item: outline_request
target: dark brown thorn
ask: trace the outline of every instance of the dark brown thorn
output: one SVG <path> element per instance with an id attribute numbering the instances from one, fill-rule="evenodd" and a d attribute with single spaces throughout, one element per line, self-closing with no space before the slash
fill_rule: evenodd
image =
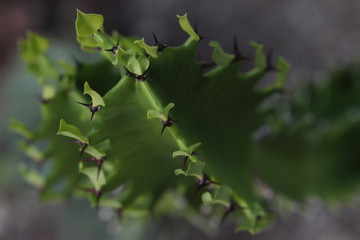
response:
<path id="1" fill-rule="evenodd" d="M 91 121 L 93 118 L 95 113 L 100 110 L 100 106 L 94 106 L 91 104 L 89 104 L 78 102 L 77 103 L 82 105 L 88 107 L 91 113 Z"/>
<path id="2" fill-rule="evenodd" d="M 82 156 L 85 150 L 89 145 L 90 144 L 82 142 L 79 140 L 64 140 L 67 142 L 71 142 L 80 144 L 81 148 L 80 157 Z"/>
<path id="3" fill-rule="evenodd" d="M 221 184 L 211 180 L 209 176 L 205 173 L 203 174 L 203 178 L 199 180 L 199 178 L 197 181 L 199 185 L 207 186 L 208 185 L 212 184 L 221 185 Z"/>
<path id="4" fill-rule="evenodd" d="M 193 194 L 192 195 L 191 201 L 193 201 L 198 193 L 204 186 L 201 185 L 197 185 L 197 186 Z"/>
<path id="5" fill-rule="evenodd" d="M 228 206 L 222 217 L 220 223 L 223 223 L 225 219 L 231 212 L 236 211 L 234 210 L 241 207 L 233 201 L 230 204 L 229 208 Z"/>
<path id="6" fill-rule="evenodd" d="M 197 188 L 193 194 L 192 198 L 193 200 L 195 196 L 199 191 L 200 189 L 211 184 L 222 185 L 216 182 L 211 180 L 209 176 L 205 173 L 204 174 L 202 179 L 196 179 L 196 182 L 198 186 L 197 187 Z"/>
<path id="7" fill-rule="evenodd" d="M 201 159 L 204 159 L 204 157 L 200 155 L 195 152 L 192 152 L 191 155 L 194 156 L 195 156 Z"/>
<path id="8" fill-rule="evenodd" d="M 213 61 L 212 63 L 202 63 L 202 65 L 201 65 L 203 69 L 210 68 L 210 67 L 214 67 L 216 65 Z"/>
<path id="9" fill-rule="evenodd" d="M 273 51 L 271 50 L 269 50 L 266 56 L 266 65 L 265 72 L 276 71 L 277 71 L 277 68 L 272 65 L 272 59 Z"/>
<path id="10" fill-rule="evenodd" d="M 124 66 L 124 68 L 126 72 L 126 76 L 134 78 L 136 78 L 136 74 L 133 73 L 126 68 Z"/>
<path id="11" fill-rule="evenodd" d="M 167 126 L 164 124 L 163 125 L 160 135 L 162 135 L 164 131 Z"/>
<path id="12" fill-rule="evenodd" d="M 94 194 L 96 198 L 96 208 L 97 212 L 99 209 L 99 205 L 100 199 L 102 195 L 102 191 L 100 190 L 95 190 L 94 188 Z"/>
<path id="13" fill-rule="evenodd" d="M 97 163 L 97 168 L 98 166 L 97 171 L 97 180 L 99 178 L 100 170 L 101 172 L 103 161 L 104 163 L 104 158 L 99 158 L 101 159 L 96 159 Z"/>
<path id="14" fill-rule="evenodd" d="M 85 150 L 88 146 L 90 144 L 84 143 L 81 142 L 80 145 L 81 145 L 80 158 L 82 156 Z"/>
<path id="15" fill-rule="evenodd" d="M 94 188 L 91 189 L 87 188 L 78 187 L 78 189 L 91 193 L 95 196 L 96 202 L 96 210 L 100 209 L 99 208 L 99 201 L 103 193 L 102 190 L 97 190 Z"/>
<path id="16" fill-rule="evenodd" d="M 235 35 L 234 36 L 233 51 L 235 56 L 234 60 L 237 61 L 243 60 L 247 60 L 247 61 L 251 60 L 251 59 L 247 57 L 242 55 L 239 50 L 238 47 L 237 39 Z"/>
<path id="17" fill-rule="evenodd" d="M 154 39 L 155 45 L 156 46 L 158 47 L 158 52 L 161 52 L 164 48 L 168 47 L 166 45 L 159 42 L 155 34 L 154 33 L 153 31 L 152 34 Z"/>
<path id="18" fill-rule="evenodd" d="M 198 33 L 198 21 L 196 20 L 195 19 L 194 28 L 195 33 L 199 34 Z"/>
<path id="19" fill-rule="evenodd" d="M 185 170 L 186 169 L 186 165 L 188 158 L 188 156 L 184 156 L 183 164 L 183 168 L 181 169 Z"/>
<path id="20" fill-rule="evenodd" d="M 148 75 L 149 75 L 149 72 L 145 72 L 147 73 L 143 73 L 142 75 L 135 75 L 135 78 L 140 81 L 142 81 L 142 82 L 146 80 Z"/>
<path id="21" fill-rule="evenodd" d="M 201 40 L 212 37 L 213 36 L 207 35 L 202 35 L 198 33 L 198 23 L 199 22 L 195 21 L 194 28 L 195 33 L 199 36 L 200 39 L 198 40 Z"/>
<path id="22" fill-rule="evenodd" d="M 163 126 L 161 132 L 160 136 L 161 135 L 162 135 L 166 127 L 169 127 L 173 125 L 173 123 L 176 123 L 176 121 L 174 121 L 169 115 L 168 118 L 166 121 L 162 120 L 159 121 L 163 124 Z"/>
<path id="23" fill-rule="evenodd" d="M 92 104 L 89 104 L 78 102 L 77 103 L 87 107 L 89 108 Z"/>
<path id="24" fill-rule="evenodd" d="M 113 53 L 114 56 L 116 56 L 116 52 L 117 52 L 119 46 L 120 38 L 118 38 L 117 42 L 112 48 L 108 49 L 104 49 L 104 51 L 107 51 Z"/>

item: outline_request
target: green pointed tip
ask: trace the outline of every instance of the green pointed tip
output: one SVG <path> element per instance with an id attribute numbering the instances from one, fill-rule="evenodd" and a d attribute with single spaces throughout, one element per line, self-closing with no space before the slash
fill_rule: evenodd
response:
<path id="1" fill-rule="evenodd" d="M 232 62 L 235 57 L 235 55 L 233 54 L 229 54 L 224 52 L 219 43 L 220 42 L 214 41 L 210 41 L 208 45 L 214 48 L 212 56 L 212 60 L 219 66 L 222 67 L 226 67 Z"/>
<path id="2" fill-rule="evenodd" d="M 27 182 L 33 186 L 39 189 L 43 188 L 45 185 L 45 180 L 43 176 L 41 176 L 41 174 L 34 170 L 30 169 L 24 164 L 23 163 L 19 165 L 19 171 L 22 176 L 25 180 Z"/>
<path id="3" fill-rule="evenodd" d="M 283 89 L 285 85 L 285 81 L 290 68 L 291 68 L 291 65 L 287 62 L 285 58 L 281 57 L 280 56 L 277 60 L 277 66 L 276 64 L 277 72 L 277 79 L 275 84 L 275 88 L 278 89 Z"/>
<path id="4" fill-rule="evenodd" d="M 9 129 L 17 133 L 23 137 L 30 140 L 34 138 L 34 135 L 25 125 L 18 121 L 14 119 L 11 119 L 9 125 Z"/>
<path id="5" fill-rule="evenodd" d="M 190 156 L 187 152 L 181 151 L 176 151 L 172 153 L 172 157 L 175 158 L 179 156 L 185 156 L 190 157 Z"/>
<path id="6" fill-rule="evenodd" d="M 157 118 L 161 120 L 166 121 L 168 120 L 168 116 L 169 112 L 175 105 L 174 103 L 170 103 L 160 112 L 161 111 L 149 110 L 147 112 L 147 118 L 150 119 Z"/>
<path id="7" fill-rule="evenodd" d="M 167 120 L 167 116 L 164 115 L 164 114 L 157 111 L 152 110 L 148 110 L 147 113 L 147 118 L 150 119 L 158 118 L 159 119 L 165 121 Z"/>
<path id="8" fill-rule="evenodd" d="M 197 143 L 196 143 L 190 146 L 189 148 L 189 152 L 187 153 L 192 154 L 193 153 L 195 149 L 196 149 L 202 145 L 203 144 L 199 142 Z"/>
<path id="9" fill-rule="evenodd" d="M 189 21 L 187 17 L 187 13 L 186 12 L 183 16 L 179 15 L 176 15 L 179 20 L 180 27 L 187 33 L 188 33 L 191 38 L 196 41 L 199 41 L 200 39 L 199 35 L 195 32 Z"/>
<path id="10" fill-rule="evenodd" d="M 174 103 L 170 103 L 163 109 L 163 113 L 166 117 L 167 118 L 169 111 L 176 105 Z"/>
<path id="11" fill-rule="evenodd" d="M 127 63 L 127 69 L 131 72 L 137 75 L 143 75 L 146 70 L 148 69 L 150 63 L 146 56 L 140 56 L 136 58 L 135 56 L 130 56 Z"/>
<path id="12" fill-rule="evenodd" d="M 197 161 L 199 162 L 191 162 L 188 166 L 187 170 L 185 171 L 181 169 L 176 169 L 175 171 L 175 175 L 180 175 L 191 176 L 195 177 L 199 179 L 202 179 L 204 174 L 203 173 L 203 169 L 205 165 L 205 163 L 203 162 Z"/>
<path id="13" fill-rule="evenodd" d="M 21 140 L 18 142 L 18 146 L 21 151 L 30 158 L 36 162 L 42 162 L 44 159 L 44 154 L 36 147 L 26 142 L 26 141 Z"/>
<path id="14" fill-rule="evenodd" d="M 267 66 L 266 58 L 263 51 L 263 45 L 255 43 L 256 42 L 250 42 L 250 45 L 254 48 L 255 52 L 255 67 L 259 69 L 264 70 Z"/>
<path id="15" fill-rule="evenodd" d="M 86 153 L 96 158 L 96 159 L 100 159 L 105 157 L 106 156 L 105 153 L 104 153 L 100 151 L 96 148 L 92 146 L 88 146 L 85 150 L 85 154 Z"/>
<path id="16" fill-rule="evenodd" d="M 105 108 L 105 103 L 102 97 L 95 91 L 89 86 L 88 82 L 85 82 L 84 85 L 84 90 L 83 94 L 86 94 L 90 96 L 92 100 L 92 103 L 94 107 L 100 106 L 104 106 Z"/>
<path id="17" fill-rule="evenodd" d="M 38 34 L 31 32 L 27 32 L 27 36 L 26 39 L 21 39 L 17 42 L 20 55 L 24 61 L 32 61 L 36 59 L 40 56 L 45 54 L 49 47 L 49 40 L 44 37 Z"/>
<path id="18" fill-rule="evenodd" d="M 88 14 L 81 12 L 78 8 L 77 11 L 77 17 L 75 22 L 76 30 L 77 35 L 81 37 L 88 37 L 95 33 L 103 26 L 104 20 L 103 16 L 99 14 Z"/>
<path id="19" fill-rule="evenodd" d="M 134 41 L 134 43 L 138 45 L 140 47 L 144 49 L 147 54 L 154 58 L 157 58 L 158 56 L 157 51 L 158 53 L 158 47 L 154 46 L 150 46 L 146 44 L 144 38 L 142 38 L 142 39 Z"/>
<path id="20" fill-rule="evenodd" d="M 104 172 L 101 169 L 98 176 L 98 168 L 96 167 L 87 167 L 89 168 L 84 168 L 80 170 L 80 172 L 86 175 L 89 179 L 93 185 L 96 190 L 100 190 L 105 184 L 106 186 L 106 180 Z"/>
<path id="21" fill-rule="evenodd" d="M 68 137 L 73 138 L 80 141 L 80 142 L 89 144 L 89 139 L 84 136 L 80 129 L 75 126 L 71 125 L 66 123 L 65 120 L 61 119 L 60 122 L 59 131 L 58 129 L 57 135 L 60 135 Z"/>

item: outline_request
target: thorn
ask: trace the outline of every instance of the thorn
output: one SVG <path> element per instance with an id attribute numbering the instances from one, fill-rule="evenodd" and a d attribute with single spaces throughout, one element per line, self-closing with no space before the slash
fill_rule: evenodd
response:
<path id="1" fill-rule="evenodd" d="M 198 23 L 199 22 L 195 21 L 194 28 L 195 33 L 199 36 L 200 40 L 201 40 L 211 37 L 210 35 L 202 35 L 198 33 Z"/>
<path id="2" fill-rule="evenodd" d="M 146 80 L 148 75 L 149 75 L 149 72 L 147 72 L 141 75 L 136 75 L 135 78 L 140 81 L 142 81 L 142 82 Z"/>
<path id="3" fill-rule="evenodd" d="M 84 143 L 81 142 L 80 144 L 81 146 L 80 158 L 82 156 L 85 150 L 88 146 L 90 144 Z"/>
<path id="4" fill-rule="evenodd" d="M 95 196 L 96 200 L 96 210 L 100 209 L 99 208 L 99 201 L 103 193 L 102 190 L 97 190 L 94 188 L 89 189 L 89 188 L 78 187 L 78 189 L 91 193 Z"/>
<path id="5" fill-rule="evenodd" d="M 195 156 L 201 159 L 204 159 L 204 157 L 194 152 L 192 152 L 191 155 L 194 156 Z"/>
<path id="6" fill-rule="evenodd" d="M 246 60 L 248 61 L 251 60 L 251 59 L 247 57 L 242 55 L 239 50 L 238 47 L 237 39 L 235 35 L 234 36 L 233 51 L 235 55 L 234 61 L 235 59 L 235 61 Z"/>
<path id="7" fill-rule="evenodd" d="M 213 61 L 212 63 L 202 63 L 202 68 L 204 69 L 208 68 L 213 67 L 216 65 Z"/>
<path id="8" fill-rule="evenodd" d="M 67 142 L 71 142 L 80 144 L 81 148 L 80 157 L 82 156 L 85 150 L 89 145 L 88 143 L 85 143 L 78 140 L 64 140 Z"/>
<path id="9" fill-rule="evenodd" d="M 241 207 L 233 201 L 232 201 L 230 205 L 224 213 L 221 219 L 220 223 L 223 223 L 225 219 L 231 212 L 236 211 L 234 210 Z"/>
<path id="10" fill-rule="evenodd" d="M 166 45 L 159 42 L 154 32 L 152 32 L 153 38 L 154 38 L 155 46 L 159 47 L 158 48 L 158 51 L 161 52 L 164 48 L 168 47 Z"/>
<path id="11" fill-rule="evenodd" d="M 198 22 L 196 18 L 194 25 L 194 30 L 198 35 Z"/>
<path id="12" fill-rule="evenodd" d="M 100 106 L 94 106 L 91 104 L 89 104 L 78 102 L 77 103 L 82 105 L 88 107 L 91 113 L 91 121 L 93 118 L 95 113 L 100 110 Z"/>
<path id="13" fill-rule="evenodd" d="M 184 156 L 183 164 L 183 168 L 181 169 L 185 170 L 186 169 L 186 165 L 188 158 L 188 156 Z"/>
<path id="14" fill-rule="evenodd" d="M 89 107 L 93 104 L 89 104 L 78 102 L 77 103 L 87 107 Z"/>
<path id="15" fill-rule="evenodd" d="M 91 111 L 91 120 L 92 122 L 95 112 L 95 111 Z"/>
<path id="16" fill-rule="evenodd" d="M 195 197 L 200 190 L 200 189 L 204 186 L 198 185 L 193 194 L 191 199 L 192 201 L 196 198 Z"/>
<path id="17" fill-rule="evenodd" d="M 169 116 L 168 115 L 168 119 L 166 121 L 162 120 L 159 121 L 163 124 L 163 126 L 161 132 L 160 136 L 161 135 L 162 135 L 166 127 L 169 127 L 173 125 L 173 123 L 177 122 L 175 121 Z"/>
<path id="18" fill-rule="evenodd" d="M 96 159 L 98 168 L 97 171 L 97 180 L 99 178 L 100 170 L 102 169 L 102 165 L 105 159 L 106 158 L 99 158 L 101 159 Z"/>
<path id="19" fill-rule="evenodd" d="M 205 173 L 204 174 L 202 179 L 196 179 L 197 184 L 198 186 L 194 193 L 193 194 L 192 199 L 194 199 L 194 198 L 201 188 L 202 188 L 211 184 L 222 185 L 216 182 L 211 180 L 209 176 Z"/>
<path id="20" fill-rule="evenodd" d="M 136 78 L 136 74 L 133 73 L 126 68 L 124 66 L 124 68 L 126 72 L 126 76 L 134 78 Z"/>
<path id="21" fill-rule="evenodd" d="M 161 135 L 162 135 L 166 127 L 166 125 L 164 123 L 160 134 Z"/>
<path id="22" fill-rule="evenodd" d="M 104 49 L 104 51 L 107 51 L 113 53 L 114 56 L 116 56 L 117 51 L 119 47 L 119 44 L 120 38 L 118 38 L 117 42 L 112 48 L 108 49 Z"/>
<path id="23" fill-rule="evenodd" d="M 265 69 L 265 72 L 275 71 L 279 70 L 277 68 L 273 66 L 271 62 L 272 58 L 273 52 L 271 49 L 270 51 L 268 51 L 266 58 L 266 63 L 267 65 Z"/>
<path id="24" fill-rule="evenodd" d="M 96 209 L 98 212 L 99 208 L 99 202 L 102 195 L 103 194 L 101 190 L 98 190 L 94 189 L 94 194 L 96 198 Z"/>

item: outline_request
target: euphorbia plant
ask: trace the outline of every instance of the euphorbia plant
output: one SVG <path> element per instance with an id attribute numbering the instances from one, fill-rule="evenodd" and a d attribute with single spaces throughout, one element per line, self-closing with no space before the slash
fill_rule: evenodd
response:
<path id="1" fill-rule="evenodd" d="M 138 211 L 154 214 L 164 213 L 164 201 L 167 202 L 165 212 L 172 212 L 176 207 L 172 202 L 179 198 L 186 198 L 186 209 L 178 212 L 186 216 L 195 214 L 203 204 L 211 206 L 211 221 L 222 222 L 230 212 L 239 224 L 237 230 L 247 230 L 252 233 L 257 233 L 266 227 L 273 217 L 265 208 L 265 200 L 255 186 L 256 173 L 264 173 L 266 179 L 266 171 L 256 158 L 261 154 L 268 155 L 268 141 L 262 149 L 254 135 L 262 126 L 269 124 L 269 116 L 276 120 L 278 115 L 269 115 L 269 110 L 275 111 L 278 107 L 260 108 L 264 101 L 283 89 L 285 79 L 289 66 L 283 58 L 278 58 L 274 67 L 270 55 L 264 56 L 263 46 L 252 42 L 255 53 L 253 69 L 244 73 L 239 71 L 244 61 L 249 60 L 240 53 L 236 45 L 233 53 L 225 53 L 217 41 L 210 41 L 214 66 L 210 69 L 207 64 L 196 60 L 195 56 L 202 37 L 193 29 L 186 16 L 177 16 L 181 28 L 190 36 L 182 45 L 175 47 L 164 45 L 154 36 L 154 46 L 149 45 L 145 40 L 122 36 L 118 33 L 107 34 L 103 27 L 103 16 L 96 14 L 85 14 L 78 10 L 76 24 L 77 40 L 84 51 L 102 54 L 104 59 L 94 63 L 79 63 L 72 65 L 62 62 L 55 62 L 47 57 L 48 41 L 37 34 L 29 33 L 27 39 L 19 41 L 20 54 L 27 64 L 29 70 L 37 76 L 43 89 L 42 122 L 37 130 L 31 131 L 15 120 L 11 124 L 12 128 L 28 140 L 21 142 L 21 149 L 37 162 L 51 162 L 51 169 L 38 172 L 23 165 L 21 170 L 27 180 L 41 190 L 41 196 L 45 199 L 56 197 L 65 198 L 71 196 L 88 196 L 93 206 L 120 209 L 124 217 Z M 270 86 L 254 88 L 269 71 L 276 71 L 276 78 Z M 49 143 L 48 149 L 40 150 L 35 147 L 34 142 L 44 140 Z M 274 133 L 281 132 L 277 124 L 273 128 Z"/>

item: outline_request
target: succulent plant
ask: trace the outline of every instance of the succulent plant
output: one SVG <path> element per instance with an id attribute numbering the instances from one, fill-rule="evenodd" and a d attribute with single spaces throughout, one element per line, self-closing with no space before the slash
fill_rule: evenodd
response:
<path id="1" fill-rule="evenodd" d="M 42 121 L 38 129 L 31 131 L 13 119 L 10 127 L 26 139 L 20 142 L 20 149 L 38 164 L 44 164 L 40 171 L 25 165 L 20 166 L 23 176 L 39 190 L 43 199 L 77 197 L 87 196 L 94 207 L 108 207 L 121 211 L 124 217 L 136 214 L 168 214 L 172 212 L 186 216 L 198 214 L 201 205 L 211 206 L 211 217 L 207 216 L 207 220 L 220 224 L 230 212 L 238 223 L 237 229 L 256 233 L 265 228 L 274 218 L 255 183 L 259 177 L 271 187 L 297 200 L 312 194 L 319 195 L 330 178 L 321 178 L 322 167 L 329 153 L 323 149 L 338 147 L 339 136 L 353 142 L 353 129 L 359 130 L 359 124 L 349 124 L 340 111 L 330 122 L 337 125 L 336 131 L 323 131 L 320 119 L 326 118 L 333 113 L 331 108 L 341 96 L 331 96 L 332 86 L 320 90 L 315 101 L 305 102 L 289 101 L 273 102 L 270 107 L 262 108 L 264 101 L 278 92 L 282 92 L 289 65 L 283 58 L 278 58 L 274 67 L 271 61 L 271 54 L 265 55 L 261 44 L 250 42 L 255 52 L 253 69 L 246 71 L 240 71 L 243 62 L 250 59 L 241 54 L 235 42 L 233 53 L 225 53 L 217 41 L 211 41 L 213 67 L 195 59 L 202 37 L 192 27 L 186 15 L 178 16 L 179 26 L 190 36 L 182 45 L 175 47 L 164 45 L 154 36 L 154 46 L 148 45 L 144 39 L 123 36 L 116 32 L 106 34 L 103 27 L 103 16 L 96 14 L 85 14 L 78 10 L 76 24 L 77 40 L 84 51 L 101 54 L 104 59 L 94 63 L 79 63 L 72 65 L 51 60 L 46 53 L 49 46 L 48 40 L 34 33 L 29 33 L 27 38 L 19 41 L 20 54 L 30 71 L 38 77 L 43 90 L 41 109 Z M 269 71 L 276 71 L 274 83 L 264 87 L 256 87 Z M 339 156 L 332 155 L 336 163 L 348 153 L 350 158 L 357 155 L 356 150 L 349 152 L 344 141 Z M 282 116 L 289 113 L 288 108 L 297 113 L 296 122 L 285 122 Z M 316 114 L 316 124 L 309 124 L 304 120 L 311 113 Z M 47 141 L 47 149 L 38 149 L 36 143 Z M 186 207 L 181 209 L 174 202 L 185 199 Z M 357 166 L 353 157 L 343 167 Z M 315 172 L 308 171 L 312 164 L 318 164 Z M 344 176 L 344 181 L 356 179 L 349 176 Z M 270 130 L 264 134 L 260 134 L 264 127 Z M 337 169 L 327 169 L 329 176 Z M 353 96 L 358 103 L 356 92 Z M 317 180 L 319 185 L 311 184 Z"/>

